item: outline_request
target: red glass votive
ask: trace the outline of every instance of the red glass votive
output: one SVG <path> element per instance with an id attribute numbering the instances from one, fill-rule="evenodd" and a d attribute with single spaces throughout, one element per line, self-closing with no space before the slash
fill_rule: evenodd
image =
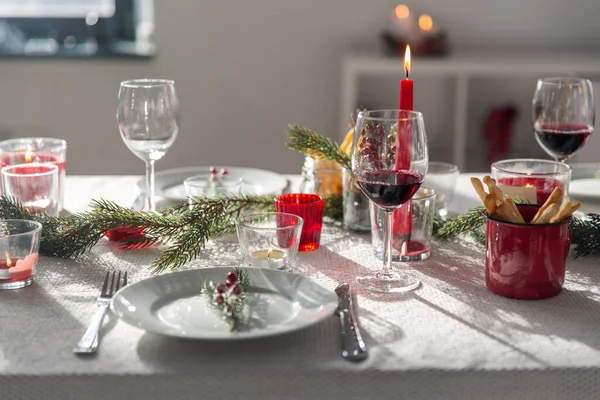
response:
<path id="1" fill-rule="evenodd" d="M 488 216 L 486 248 L 486 286 L 495 293 L 507 297 L 521 299 L 542 299 L 557 295 L 561 292 L 565 276 L 565 266 L 570 247 L 571 238 L 568 220 L 552 224 L 518 224 L 496 220 Z M 539 205 L 519 205 L 518 208 L 526 222 L 531 221 L 540 207 Z"/>
<path id="2" fill-rule="evenodd" d="M 322 197 L 314 194 L 287 194 L 275 198 L 275 206 L 277 212 L 287 213 L 296 215 L 300 217 L 304 220 L 304 224 L 302 230 L 299 247 L 299 251 L 312 251 L 319 248 L 324 208 L 324 201 Z"/>

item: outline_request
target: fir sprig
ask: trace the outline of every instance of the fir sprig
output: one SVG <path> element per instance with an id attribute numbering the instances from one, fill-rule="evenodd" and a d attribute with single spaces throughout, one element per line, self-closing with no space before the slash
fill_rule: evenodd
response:
<path id="1" fill-rule="evenodd" d="M 232 295 L 234 285 L 227 289 L 224 284 L 218 284 L 211 281 L 204 282 L 202 286 L 201 292 L 209 303 L 216 311 L 220 313 L 221 317 L 228 325 L 230 331 L 235 330 L 243 318 L 245 302 L 250 283 L 247 270 L 240 268 L 235 268 L 233 272 L 239 281 L 235 283 L 241 287 L 241 293 L 238 295 Z M 221 298 L 222 302 L 217 302 L 217 297 Z M 221 288 L 219 292 L 219 287 Z"/>
<path id="2" fill-rule="evenodd" d="M 308 129 L 294 125 L 290 125 L 287 132 L 288 136 L 287 146 L 291 149 L 306 154 L 310 154 L 322 159 L 336 162 L 348 170 L 352 169 L 350 156 L 343 151 L 338 143 L 330 139 Z"/>
<path id="3" fill-rule="evenodd" d="M 573 256 L 576 258 L 592 255 L 600 255 L 600 215 L 596 214 L 587 214 L 585 219 L 580 219 L 573 216 L 570 223 L 571 235 L 571 240 L 573 251 Z"/>
<path id="4" fill-rule="evenodd" d="M 199 197 L 183 201 L 174 206 L 164 208 L 155 213 L 134 211 L 105 200 L 93 200 L 89 211 L 62 217 L 54 217 L 43 214 L 33 214 L 21 205 L 16 199 L 0 196 L 0 219 L 26 219 L 35 220 L 43 224 L 40 252 L 43 255 L 64 258 L 75 258 L 88 251 L 111 230 L 118 228 L 141 231 L 143 234 L 128 237 L 122 246 L 127 249 L 134 249 L 162 243 L 169 247 L 149 266 L 154 274 L 170 269 L 177 269 L 200 255 L 208 240 L 233 233 L 235 229 L 234 221 L 244 212 L 272 211 L 274 207 L 273 198 L 269 196 L 244 196 L 240 195 L 211 198 Z M 326 198 L 325 215 L 336 221 L 341 220 L 339 198 Z"/>

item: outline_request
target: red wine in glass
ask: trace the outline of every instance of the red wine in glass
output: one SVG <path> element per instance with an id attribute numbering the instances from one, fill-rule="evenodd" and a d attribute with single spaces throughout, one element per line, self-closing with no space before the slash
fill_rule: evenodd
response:
<path id="1" fill-rule="evenodd" d="M 550 123 L 546 124 L 536 124 L 535 129 L 536 138 L 541 147 L 549 154 L 561 161 L 566 161 L 569 156 L 575 153 L 578 149 L 582 147 L 588 139 L 589 135 L 593 132 L 593 128 L 587 125 L 560 123 Z"/>
<path id="2" fill-rule="evenodd" d="M 361 189 L 371 200 L 384 209 L 393 209 L 403 204 L 412 198 L 419 188 L 423 180 L 423 176 L 419 172 L 411 171 L 364 171 L 358 175 L 357 181 Z"/>

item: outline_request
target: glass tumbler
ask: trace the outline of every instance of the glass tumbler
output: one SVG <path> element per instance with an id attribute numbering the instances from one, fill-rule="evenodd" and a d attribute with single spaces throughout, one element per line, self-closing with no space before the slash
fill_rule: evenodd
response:
<path id="1" fill-rule="evenodd" d="M 41 237 L 42 225 L 36 221 L 24 220 L 0 220 L 0 290 L 21 288 L 30 285 L 33 281 L 36 274 L 38 262 L 38 254 Z"/>
<path id="2" fill-rule="evenodd" d="M 409 241 L 404 242 L 405 236 L 394 231 L 392 238 L 392 260 L 395 262 L 405 262 L 426 260 L 430 255 L 433 225 L 436 209 L 436 205 L 437 191 L 426 187 L 421 187 L 412 199 L 412 229 Z M 376 257 L 382 260 L 384 259 L 384 246 L 385 212 L 378 207 L 371 204 L 370 210 L 371 214 L 371 224 L 372 244 L 375 250 Z"/>
<path id="3" fill-rule="evenodd" d="M 251 214 L 241 217 L 236 222 L 236 229 L 241 251 L 246 265 L 257 267 L 281 270 L 297 270 L 296 260 L 303 224 L 303 219 L 293 214 L 267 212 Z"/>
<path id="4" fill-rule="evenodd" d="M 39 137 L 33 137 L 31 138 L 20 138 L 5 140 L 0 142 L 0 168 L 9 165 L 33 163 L 49 163 L 58 166 L 59 184 L 59 210 L 63 210 L 66 186 L 66 166 L 67 144 L 65 140 L 55 138 Z"/>
<path id="5" fill-rule="evenodd" d="M 423 183 L 426 186 L 435 190 L 436 194 L 436 212 L 442 217 L 447 217 L 449 210 L 449 206 L 454 197 L 457 181 L 460 171 L 458 166 L 449 163 L 439 162 L 433 162 L 429 162 L 428 170 Z"/>
<path id="6" fill-rule="evenodd" d="M 32 164 L 21 164 L 6 166 L 1 171 L 3 179 L 4 194 L 10 197 L 14 197 L 20 201 L 24 207 L 28 208 L 32 213 L 45 213 L 52 216 L 59 216 L 59 184 L 58 175 L 59 169 L 56 165 L 50 164 Z"/>

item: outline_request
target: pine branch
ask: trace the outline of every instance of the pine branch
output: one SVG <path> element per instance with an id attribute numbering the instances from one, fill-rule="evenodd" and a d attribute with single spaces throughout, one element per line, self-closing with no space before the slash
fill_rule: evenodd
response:
<path id="1" fill-rule="evenodd" d="M 448 221 L 438 228 L 435 233 L 435 237 L 441 240 L 447 240 L 465 233 L 473 232 L 477 230 L 485 223 L 486 219 L 482 212 L 484 210 L 483 206 L 473 208 L 466 213 Z"/>
<path id="2" fill-rule="evenodd" d="M 343 222 L 343 212 L 344 214 L 343 205 L 343 195 L 338 194 L 336 195 L 332 195 L 326 198 L 325 201 L 324 213 L 324 217 L 327 217 L 336 222 Z"/>
<path id="3" fill-rule="evenodd" d="M 339 144 L 332 140 L 305 128 L 294 125 L 290 125 L 287 132 L 289 141 L 285 144 L 291 149 L 306 154 L 310 154 L 318 157 L 322 159 L 336 162 L 348 170 L 352 170 L 351 159 L 346 153 L 342 151 Z"/>
<path id="4" fill-rule="evenodd" d="M 573 252 L 573 257 L 578 258 L 593 255 L 600 255 L 600 215 L 596 214 L 587 214 L 585 219 L 581 219 L 573 217 L 570 223 L 571 235 L 571 240 Z"/>

